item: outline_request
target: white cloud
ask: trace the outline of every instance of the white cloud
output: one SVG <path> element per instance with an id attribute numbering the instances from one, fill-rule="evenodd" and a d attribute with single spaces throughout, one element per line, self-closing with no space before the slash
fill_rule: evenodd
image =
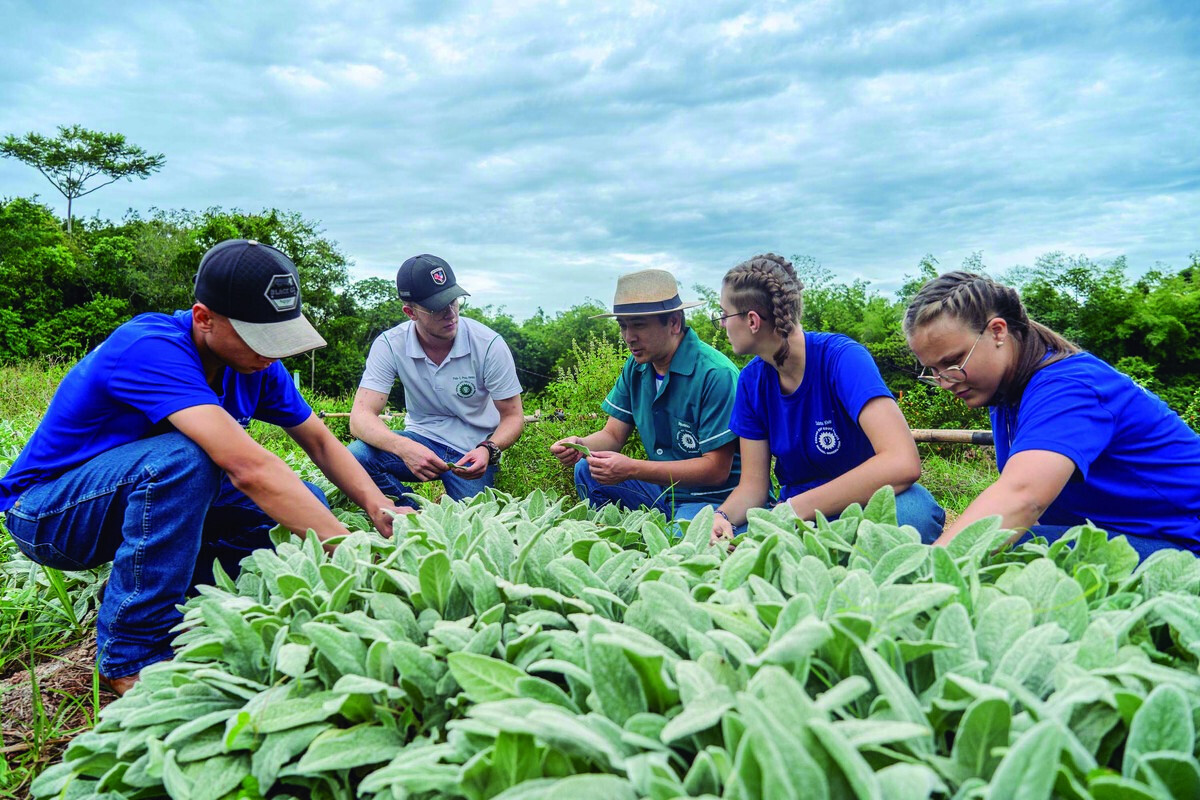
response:
<path id="1" fill-rule="evenodd" d="M 82 47 L 67 48 L 56 53 L 55 59 L 58 64 L 49 71 L 49 81 L 60 86 L 82 88 L 116 84 L 137 79 L 139 74 L 137 49 L 135 43 L 107 31 L 96 35 L 93 41 Z"/>
<path id="2" fill-rule="evenodd" d="M 999 268 L 1057 247 L 1076 254 L 1128 254 L 1135 269 L 1161 261 L 1180 265 L 1199 246 L 1200 156 L 1192 141 L 1200 123 L 1200 19 L 1184 8 L 1115 0 L 1081 15 L 1073 5 L 1014 0 L 971 6 L 943 0 L 895 5 L 729 0 L 587 4 L 542 0 L 464 0 L 435 4 L 302 2 L 285 15 L 274 5 L 158 4 L 149 9 L 78 1 L 73 5 L 20 4 L 9 26 L 24 33 L 0 51 L 0 131 L 51 130 L 61 122 L 118 131 L 167 158 L 166 169 L 145 182 L 117 184 L 91 196 L 88 210 L 118 218 L 128 208 L 282 207 L 316 221 L 357 264 L 354 275 L 390 278 L 405 256 L 428 250 L 446 256 L 479 296 L 522 315 L 541 305 L 551 312 L 593 296 L 609 302 L 617 274 L 648 266 L 670 268 L 683 286 L 716 284 L 726 269 L 758 251 L 812 255 L 841 277 L 862 276 L 888 286 L 932 252 L 949 268 L 976 249 Z M 9 195 L 49 194 L 39 174 L 11 160 L 0 160 L 0 183 Z"/>
<path id="3" fill-rule="evenodd" d="M 267 68 L 267 74 L 286 88 L 304 92 L 314 92 L 323 91 L 329 88 L 329 84 L 308 70 L 295 66 L 283 66 L 273 65 Z"/>

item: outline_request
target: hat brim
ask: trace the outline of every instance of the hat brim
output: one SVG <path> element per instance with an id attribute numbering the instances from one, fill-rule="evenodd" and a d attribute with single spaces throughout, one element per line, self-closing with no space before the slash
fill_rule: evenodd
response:
<path id="1" fill-rule="evenodd" d="M 653 316 L 681 311 L 697 307 L 704 304 L 699 301 L 684 303 L 673 308 L 660 310 L 641 310 L 629 312 L 612 312 L 591 316 L 590 319 L 643 316 Z"/>
<path id="2" fill-rule="evenodd" d="M 251 323 L 230 318 L 231 325 L 250 349 L 262 357 L 278 359 L 300 354 L 328 345 L 324 339 L 304 316 L 300 315 L 290 320 L 270 323 Z"/>
<path id="3" fill-rule="evenodd" d="M 456 284 L 440 291 L 420 301 L 405 301 L 410 304 L 418 306 L 429 311 L 436 312 L 442 311 L 455 300 L 461 297 L 469 296 L 469 293 Z"/>

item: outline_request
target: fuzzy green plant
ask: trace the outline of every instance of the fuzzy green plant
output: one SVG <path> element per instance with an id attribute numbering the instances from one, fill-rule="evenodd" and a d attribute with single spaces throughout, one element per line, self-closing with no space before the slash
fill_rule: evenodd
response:
<path id="1" fill-rule="evenodd" d="M 1162 551 L 1139 565 L 1133 547 L 1092 527 L 1078 527 L 1054 544 L 1036 540 L 1015 550 L 997 550 L 1008 535 L 996 518 L 979 521 L 942 549 L 921 544 L 916 530 L 897 526 L 893 494 L 885 487 L 865 507 L 851 506 L 834 522 L 801 523 L 785 510 L 755 510 L 734 551 L 708 544 L 712 513 L 705 510 L 674 539 L 661 514 L 595 510 L 535 491 L 522 500 L 491 490 L 467 503 L 424 504 L 421 514 L 399 520 L 394 538 L 382 539 L 352 510 L 345 517 L 363 527 L 329 555 L 315 542 L 280 533 L 276 551 L 256 551 L 235 581 L 223 576 L 187 605 L 174 660 L 145 669 L 135 690 L 113 704 L 32 787 L 34 797 L 317 798 L 605 798 L 674 797 L 801 798 L 1193 797 L 1200 780 L 1195 724 L 1200 708 L 1200 562 L 1187 552 Z"/>

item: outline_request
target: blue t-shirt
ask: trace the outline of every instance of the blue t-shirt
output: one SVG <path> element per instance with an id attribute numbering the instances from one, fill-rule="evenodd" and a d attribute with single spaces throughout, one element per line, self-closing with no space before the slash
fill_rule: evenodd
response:
<path id="1" fill-rule="evenodd" d="M 839 333 L 805 332 L 805 371 L 799 386 L 790 394 L 784 396 L 775 366 L 756 357 L 740 372 L 730 428 L 742 438 L 767 441 L 776 460 L 775 471 L 784 500 L 819 486 L 853 469 L 874 455 L 873 447 L 857 421 L 865 404 L 876 397 L 892 397 L 867 349 L 852 339 Z"/>
<path id="2" fill-rule="evenodd" d="M 69 371 L 59 386 L 41 423 L 0 482 L 0 511 L 7 511 L 21 494 L 31 486 L 57 478 L 68 470 L 120 445 L 173 430 L 166 417 L 178 411 L 200 405 L 220 405 L 245 428 L 253 418 L 289 428 L 303 423 L 313 413 L 279 361 L 265 370 L 248 375 L 226 368 L 220 397 L 208 384 L 192 336 L 191 310 L 171 314 L 142 314 L 121 326 Z"/>
<path id="3" fill-rule="evenodd" d="M 1039 520 L 1047 525 L 1076 525 L 1088 520 L 1110 532 L 1169 539 L 1177 545 L 1200 553 L 1200 438 L 1160 399 L 1091 354 L 1078 353 L 1035 372 L 1017 406 L 997 406 L 990 409 L 998 466 L 1002 470 L 1013 453 L 1032 450 L 1054 451 L 1071 459 L 1077 469 L 1074 475 Z"/>

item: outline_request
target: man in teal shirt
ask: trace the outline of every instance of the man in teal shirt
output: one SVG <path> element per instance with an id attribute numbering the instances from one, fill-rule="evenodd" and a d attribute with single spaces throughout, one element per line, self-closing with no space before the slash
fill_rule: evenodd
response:
<path id="1" fill-rule="evenodd" d="M 585 437 L 568 437 L 553 444 L 550 451 L 566 466 L 574 466 L 577 492 L 595 507 L 613 503 L 632 509 L 644 506 L 661 510 L 671 519 L 691 519 L 703 506 L 720 504 L 738 483 L 740 471 L 736 435 L 728 428 L 739 371 L 728 358 L 701 340 L 685 323 L 683 311 L 699 303 L 681 303 L 674 277 L 664 270 L 649 269 L 619 277 L 612 314 L 601 315 L 617 318 L 624 341 L 632 352 L 612 390 L 601 405 L 609 418 L 603 429 Z M 633 459 L 619 452 L 636 426 L 648 456 L 647 460 Z"/>

